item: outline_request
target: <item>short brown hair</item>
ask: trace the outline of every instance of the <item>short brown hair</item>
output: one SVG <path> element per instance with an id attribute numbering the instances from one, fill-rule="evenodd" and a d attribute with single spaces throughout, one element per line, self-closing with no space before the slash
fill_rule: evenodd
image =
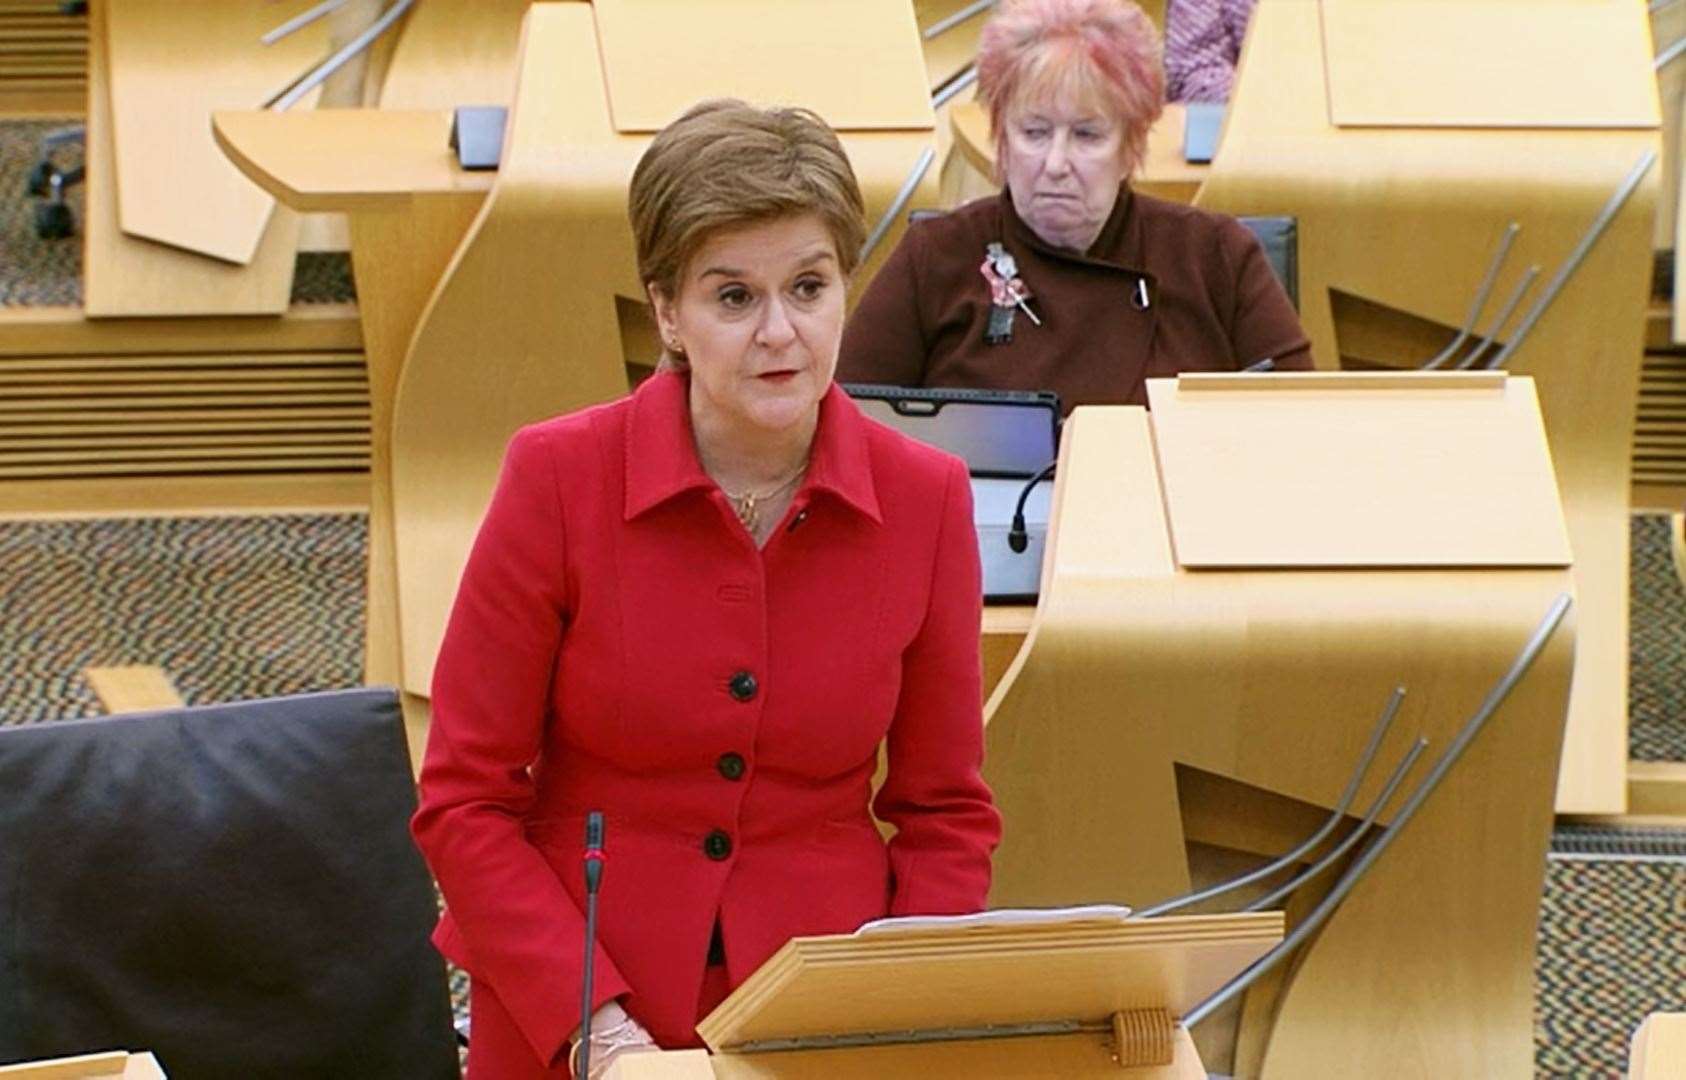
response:
<path id="1" fill-rule="evenodd" d="M 684 267 L 711 234 L 721 229 L 760 223 L 794 214 L 814 213 L 823 221 L 835 244 L 841 270 L 846 276 L 855 269 L 865 234 L 864 205 L 856 177 L 836 135 L 820 117 L 807 109 L 784 107 L 760 109 L 734 99 L 714 99 L 697 104 L 657 134 L 634 170 L 629 193 L 629 216 L 635 240 L 639 279 L 674 298 Z"/>

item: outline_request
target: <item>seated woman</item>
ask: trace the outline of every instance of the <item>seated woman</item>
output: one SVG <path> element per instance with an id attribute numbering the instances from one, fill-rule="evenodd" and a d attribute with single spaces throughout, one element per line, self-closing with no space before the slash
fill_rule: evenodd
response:
<path id="1" fill-rule="evenodd" d="M 843 382 L 1056 391 L 1064 408 L 1093 403 L 1145 404 L 1144 378 L 1190 371 L 1242 369 L 1269 358 L 1277 370 L 1311 368 L 1309 344 L 1288 298 L 1251 233 L 1232 218 L 1131 192 L 1128 179 L 1142 160 L 1148 131 L 1163 109 L 1163 79 L 1157 30 L 1132 0 L 1006 0 L 983 30 L 978 61 L 978 92 L 990 112 L 1004 192 L 913 224 L 868 287 L 846 327 L 838 376 Z"/>
<path id="2" fill-rule="evenodd" d="M 882 915 L 973 912 L 984 906 L 1000 821 L 981 775 L 980 574 L 967 473 L 963 463 L 868 420 L 833 383 L 848 281 L 864 235 L 861 194 L 836 136 L 812 113 L 719 101 L 698 105 L 655 137 L 633 174 L 629 202 L 638 263 L 666 345 L 661 369 L 628 398 L 526 427 L 514 436 L 457 596 L 433 680 L 432 721 L 413 829 L 448 904 L 434 941 L 472 977 L 470 1080 L 569 1076 L 570 1042 L 590 1039 L 593 1077 L 632 1048 L 697 1046 L 695 1024 L 792 936 L 850 931 Z M 603 811 L 607 840 L 591 1029 L 580 1033 L 584 818 Z M 887 741 L 888 777 L 868 807 L 879 744 Z M 897 827 L 886 845 L 872 814 Z"/>

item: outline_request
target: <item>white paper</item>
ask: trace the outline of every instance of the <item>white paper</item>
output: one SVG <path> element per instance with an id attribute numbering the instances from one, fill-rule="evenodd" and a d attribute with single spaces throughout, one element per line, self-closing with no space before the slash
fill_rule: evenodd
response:
<path id="1" fill-rule="evenodd" d="M 882 933 L 950 929 L 1053 925 L 1083 923 L 1121 923 L 1128 920 L 1132 913 L 1130 907 L 1102 904 L 1069 907 L 998 909 L 964 915 L 944 916 L 908 916 L 877 919 L 864 924 L 854 934 L 858 937 Z"/>

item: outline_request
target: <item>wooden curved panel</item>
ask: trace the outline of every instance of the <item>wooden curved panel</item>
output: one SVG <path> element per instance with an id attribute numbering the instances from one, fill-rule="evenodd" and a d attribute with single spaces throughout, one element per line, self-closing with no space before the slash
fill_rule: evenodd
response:
<path id="1" fill-rule="evenodd" d="M 1265 811 L 1333 806 L 1392 688 L 1403 683 L 1409 695 L 1355 804 L 1364 808 L 1419 732 L 1437 756 L 1507 668 L 1569 579 L 1562 569 L 1183 572 L 1174 561 L 1148 418 L 1140 408 L 1078 409 L 1065 433 L 1046 581 L 1030 637 L 988 705 L 986 770 L 1007 826 L 996 860 L 992 905 L 1158 901 L 1190 887 L 1190 840 L 1242 852 L 1273 850 Z M 1247 1008 L 1236 1074 L 1289 1078 L 1340 1075 L 1531 1077 L 1532 972 L 1536 921 L 1576 631 L 1566 622 L 1473 747 L 1274 990 Z"/>
<path id="2" fill-rule="evenodd" d="M 507 440 L 520 425 L 625 394 L 627 363 L 654 359 L 624 355 L 622 315 L 640 325 L 624 328 L 629 340 L 641 339 L 643 290 L 636 273 L 625 205 L 627 183 L 649 136 L 618 134 L 611 121 L 590 4 L 536 4 L 527 15 L 521 67 L 497 182 L 423 313 L 398 382 L 393 412 L 393 512 L 404 689 L 425 696 L 448 611 L 473 535 L 485 508 Z M 866 200 L 868 222 L 875 222 L 932 138 L 928 130 L 842 135 Z M 913 205 L 935 205 L 936 171 L 927 173 Z M 899 221 L 858 280 L 893 248 L 902 226 Z M 696 88 L 697 99 L 737 92 L 729 85 Z"/>
<path id="3" fill-rule="evenodd" d="M 621 215 L 595 215 L 580 194 L 623 190 L 640 146 L 619 143 L 607 125 L 590 8 L 568 4 L 534 8 L 524 29 L 524 54 L 497 181 L 424 311 L 396 387 L 393 438 L 393 499 L 404 688 L 426 696 L 450 601 L 509 436 L 523 424 L 623 394 L 628 390 L 611 292 L 585 284 L 586 272 L 629 295 L 637 295 L 630 231 Z M 609 145 L 609 160 L 577 152 L 594 143 Z M 574 146 L 576 153 L 555 155 L 556 146 Z"/>
<path id="4" fill-rule="evenodd" d="M 218 108 L 255 109 L 328 53 L 327 24 L 321 21 L 266 48 L 259 37 L 299 7 L 235 2 L 185 6 L 174 0 L 110 0 L 104 5 L 120 223 L 126 233 L 242 265 L 252 263 L 274 209 L 274 200 L 242 175 L 218 150 L 210 134 L 209 113 Z"/>
<path id="5" fill-rule="evenodd" d="M 1338 367 L 1347 337 L 1363 336 L 1372 343 L 1365 365 L 1414 367 L 1429 358 L 1408 334 L 1387 345 L 1390 328 L 1337 321 L 1335 293 L 1369 302 L 1344 306 L 1361 314 L 1386 307 L 1450 328 L 1461 325 L 1506 223 L 1517 221 L 1522 230 L 1477 327 L 1484 329 L 1531 263 L 1545 271 L 1522 307 L 1529 308 L 1644 152 L 1658 148 L 1656 130 L 1366 129 L 1333 127 L 1328 118 L 1318 4 L 1306 0 L 1262 0 L 1254 15 L 1222 146 L 1196 203 L 1233 214 L 1288 214 L 1299 219 L 1301 316 L 1320 368 Z M 1557 808 L 1560 812 L 1619 813 L 1625 808 L 1628 543 L 1627 511 L 1657 173 L 1653 168 L 1507 367 L 1535 377 L 1571 535 L 1581 639 Z M 1645 111 L 1642 103 L 1606 98 L 1605 105 L 1623 116 Z M 1433 25 L 1450 38 L 1459 34 L 1458 8 Z M 1610 18 L 1643 20 L 1643 7 L 1612 5 Z M 1548 5 L 1530 10 L 1547 23 L 1560 8 Z M 1398 85 L 1391 92 L 1411 96 L 1415 85 Z M 1590 55 L 1587 64 L 1615 61 Z"/>

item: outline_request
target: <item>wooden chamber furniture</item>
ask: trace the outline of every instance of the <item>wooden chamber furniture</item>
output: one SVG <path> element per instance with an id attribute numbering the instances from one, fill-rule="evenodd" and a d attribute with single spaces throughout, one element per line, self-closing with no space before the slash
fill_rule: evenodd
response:
<path id="1" fill-rule="evenodd" d="M 1511 0 L 1478 0 L 1449 7 L 1402 0 L 1262 0 L 1255 11 L 1221 146 L 1196 204 L 1236 214 L 1287 214 L 1299 219 L 1302 320 L 1323 368 L 1415 368 L 1442 348 L 1464 322 L 1508 222 L 1521 228 L 1475 331 L 1484 335 L 1531 263 L 1550 281 L 1607 206 L 1616 206 L 1614 218 L 1506 366 L 1535 376 L 1573 543 L 1580 647 L 1557 805 L 1559 812 L 1620 813 L 1625 805 L 1629 460 L 1650 272 L 1651 225 L 1658 181 L 1653 168 L 1619 206 L 1614 198 L 1640 161 L 1658 147 L 1658 115 L 1644 7 L 1611 0 L 1540 7 Z M 1495 338 L 1508 343 L 1546 285 L 1540 284 Z"/>
<path id="2" fill-rule="evenodd" d="M 0 515 L 361 510 L 368 506 L 369 396 L 356 303 L 287 302 L 295 254 L 272 236 L 285 218 L 300 250 L 344 250 L 350 243 L 343 215 L 275 210 L 257 256 L 246 266 L 122 232 L 116 162 L 106 51 L 125 35 L 95 35 L 94 88 L 76 108 L 90 106 L 88 211 L 84 220 L 89 306 L 0 309 Z M 376 41 L 359 72 L 351 64 L 322 85 L 323 101 L 352 106 L 384 96 L 406 108 L 446 109 L 456 100 L 508 104 L 524 0 L 430 0 Z M 125 54 L 137 65 L 116 103 L 142 107 L 142 139 L 154 123 L 173 125 L 174 139 L 201 139 L 215 166 L 268 204 L 275 200 L 234 169 L 212 142 L 209 99 L 181 91 L 215 79 L 219 54 L 264 50 L 256 36 L 304 5 L 219 4 L 213 26 L 200 27 L 192 5 L 146 6 L 94 5 L 93 18 L 146 14 Z M 335 43 L 356 36 L 382 7 L 381 0 L 351 0 L 329 17 Z M 288 78 L 321 59 L 326 49 L 313 45 L 287 69 Z M 196 211 L 193 185 L 209 178 L 195 167 L 179 187 Z M 212 43 L 183 62 L 182 36 Z M 0 54 L 5 51 L 10 8 L 0 3 Z M 175 153 L 139 155 L 180 166 Z M 54 15 L 55 24 L 82 25 L 83 20 Z M 112 317 L 114 311 L 144 312 L 144 317 Z M 151 116 L 148 104 L 175 119 Z M 156 53 L 175 47 L 161 66 Z"/>
<path id="3" fill-rule="evenodd" d="M 1646 1018 L 1633 1036 L 1628 1076 L 1628 1080 L 1666 1080 L 1686 1075 L 1686 1013 L 1653 1013 Z"/>
<path id="4" fill-rule="evenodd" d="M 176 61 L 186 50 L 257 56 L 265 9 L 251 5 L 215 5 L 226 16 L 212 21 L 212 37 L 187 46 L 197 20 L 161 15 L 143 4 L 135 19 L 124 5 L 91 4 L 90 9 L 89 87 L 86 158 L 87 188 L 84 234 L 84 309 L 89 317 L 281 314 L 287 308 L 298 241 L 298 215 L 287 209 L 270 210 L 273 200 L 215 160 L 212 173 L 194 180 L 234 193 L 228 198 L 247 202 L 247 225 L 255 213 L 260 240 L 236 263 L 125 232 L 118 169 L 124 158 L 116 137 L 120 117 L 115 105 L 117 87 L 129 87 L 134 98 L 123 103 L 132 125 L 124 134 L 130 157 L 168 171 L 176 165 L 171 155 L 150 153 L 161 126 L 190 161 L 201 151 L 216 154 L 203 121 L 208 112 L 180 99 L 197 91 L 196 73 Z M 161 213 L 174 206 L 189 219 L 197 218 L 195 205 L 165 198 Z M 220 242 L 202 240 L 228 252 L 244 241 L 226 237 Z M 205 216 L 197 223 L 215 233 L 223 231 L 221 222 Z M 265 64 L 258 70 L 277 77 L 281 70 Z M 261 104 L 262 93 L 252 91 L 251 108 Z M 228 17 L 236 8 L 253 18 Z M 160 194 L 155 184 L 146 189 L 154 199 Z"/>
<path id="5" fill-rule="evenodd" d="M 909 1076 L 961 1080 L 977 1077 L 1155 1080 L 1205 1080 L 1207 1074 L 1188 1032 L 1174 1021 L 1278 944 L 1283 935 L 1281 915 L 1270 914 L 1183 916 L 1125 921 L 1075 918 L 1047 924 L 885 927 L 852 935 L 796 939 L 788 943 L 697 1026 L 700 1037 L 714 1052 L 695 1050 L 624 1056 L 610 1071 L 611 1080 L 847 1080 Z"/>
<path id="6" fill-rule="evenodd" d="M 725 0 L 676 8 L 640 0 L 534 4 L 527 16 L 502 162 L 496 174 L 464 173 L 446 146 L 449 112 L 377 110 L 315 114 L 219 113 L 213 119 L 218 142 L 244 172 L 290 207 L 348 212 L 370 375 L 372 438 L 368 678 L 403 686 L 414 738 L 421 735 L 433 662 L 463 564 L 509 436 L 522 424 L 619 396 L 659 352 L 635 269 L 624 195 L 634 165 L 655 131 L 697 99 L 725 95 L 770 102 L 796 93 L 837 127 L 863 187 L 869 223 L 882 214 L 931 145 L 933 124 L 912 9 L 897 0 L 829 0 L 800 8 Z M 934 170 L 917 181 L 914 204 L 934 205 Z M 851 74 L 870 58 L 876 73 L 871 93 L 862 93 Z M 891 249 L 903 225 L 897 220 L 879 246 L 873 264 Z"/>
<path id="7" fill-rule="evenodd" d="M 1143 906 L 1187 891 L 1219 859 L 1248 863 L 1290 849 L 1330 812 L 1391 689 L 1405 686 L 1404 704 L 1354 805 L 1363 808 L 1418 733 L 1436 756 L 1509 667 L 1555 598 L 1570 589 L 1566 538 L 1530 380 L 1490 374 L 1396 376 L 1310 373 L 1150 380 L 1152 408 L 1078 408 L 1065 430 L 1040 603 L 1027 642 L 987 704 L 986 774 L 1005 818 L 992 906 L 1112 902 Z M 1323 1076 L 1332 1061 L 1350 1076 L 1530 1076 L 1535 930 L 1576 632 L 1565 624 L 1433 797 L 1286 974 L 1269 976 L 1246 996 L 1235 1053 L 1234 1075 L 1269 1078 Z M 1297 895 L 1287 910 L 1292 925 L 1318 897 Z M 1330 434 L 1348 440 L 1340 455 L 1316 453 Z"/>

